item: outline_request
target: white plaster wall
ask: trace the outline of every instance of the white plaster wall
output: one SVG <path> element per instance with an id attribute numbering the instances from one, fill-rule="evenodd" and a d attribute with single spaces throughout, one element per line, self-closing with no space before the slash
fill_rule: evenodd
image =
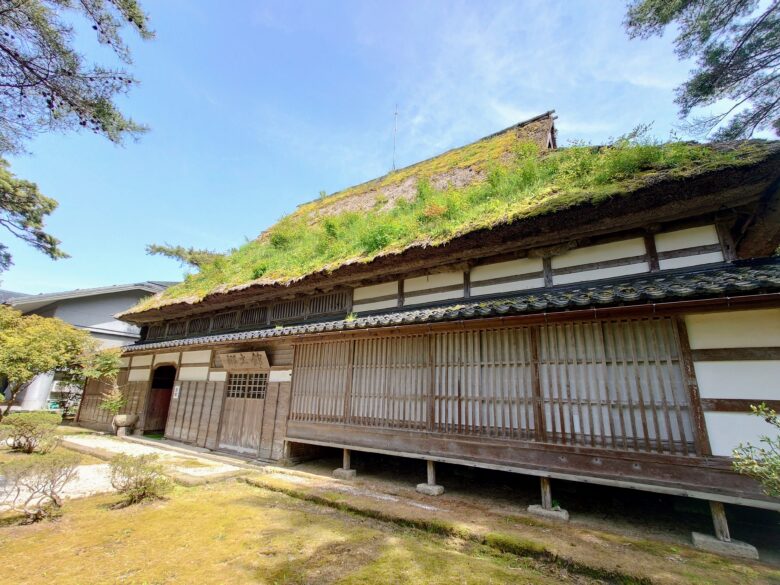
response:
<path id="1" fill-rule="evenodd" d="M 123 368 L 128 368 L 130 365 L 130 358 L 128 357 L 121 357 L 119 361 L 120 361 L 120 367 Z"/>
<path id="2" fill-rule="evenodd" d="M 722 262 L 724 259 L 722 252 L 718 251 L 703 254 L 699 254 L 659 260 L 659 268 L 662 270 L 667 270 L 691 266 L 708 264 Z"/>
<path id="3" fill-rule="evenodd" d="M 485 280 L 517 276 L 534 272 L 540 272 L 543 268 L 543 262 L 541 258 L 523 258 L 503 262 L 474 266 L 470 272 L 470 279 L 472 285 L 481 280 Z"/>
<path id="4" fill-rule="evenodd" d="M 179 352 L 170 352 L 166 353 L 155 354 L 154 359 L 154 365 L 162 363 L 169 363 L 178 364 L 179 358 Z"/>
<path id="5" fill-rule="evenodd" d="M 181 364 L 206 363 L 210 363 L 211 357 L 211 350 L 200 350 L 198 351 L 192 351 L 182 352 L 181 357 Z"/>
<path id="6" fill-rule="evenodd" d="M 178 380 L 183 381 L 208 381 L 209 367 L 207 366 L 182 366 L 178 372 Z"/>
<path id="7" fill-rule="evenodd" d="M 151 366 L 153 359 L 153 355 L 148 355 L 133 356 L 131 360 L 131 367 L 146 366 Z"/>
<path id="8" fill-rule="evenodd" d="M 704 417 L 708 432 L 711 448 L 714 455 L 730 457 L 734 448 L 741 443 L 751 443 L 757 446 L 761 435 L 770 435 L 775 431 L 773 427 L 760 418 L 748 413 L 714 412 L 705 412 Z"/>
<path id="9" fill-rule="evenodd" d="M 463 297 L 463 290 L 453 290 L 455 291 L 432 293 L 413 297 L 405 298 L 404 304 L 407 306 L 436 302 L 453 299 L 459 299 Z"/>
<path id="10" fill-rule="evenodd" d="M 269 374 L 269 382 L 287 382 L 291 381 L 292 370 L 271 370 Z"/>
<path id="11" fill-rule="evenodd" d="M 134 368 L 129 371 L 128 380 L 129 382 L 138 381 L 148 381 L 150 377 L 151 372 L 151 368 Z"/>
<path id="12" fill-rule="evenodd" d="M 686 315 L 685 321 L 688 332 L 691 349 L 737 348 L 746 347 L 780 347 L 780 308 L 776 309 L 769 309 Z"/>
<path id="13" fill-rule="evenodd" d="M 636 238 L 632 239 L 624 240 L 580 248 L 567 252 L 561 255 L 552 257 L 551 261 L 553 269 L 564 268 L 586 264 L 643 255 L 646 254 L 646 250 L 643 238 Z"/>
<path id="14" fill-rule="evenodd" d="M 695 362 L 694 365 L 701 398 L 731 398 L 738 399 L 745 398 L 769 400 L 780 400 L 780 361 L 764 360 L 746 361 L 710 361 Z"/>
<path id="15" fill-rule="evenodd" d="M 572 283 L 584 281 L 599 280 L 609 278 L 615 278 L 628 275 L 644 273 L 649 271 L 649 266 L 647 262 L 641 262 L 633 264 L 597 269 L 558 275 L 553 275 L 553 284 L 555 285 Z"/>
<path id="16" fill-rule="evenodd" d="M 397 298 L 379 301 L 368 303 L 353 303 L 353 312 L 358 313 L 362 311 L 369 311 L 396 308 L 398 304 Z"/>
<path id="17" fill-rule="evenodd" d="M 398 289 L 398 282 L 395 281 L 374 285 L 355 288 L 353 292 L 353 301 L 357 302 L 361 300 L 392 295 L 397 295 Z"/>
<path id="18" fill-rule="evenodd" d="M 463 272 L 459 271 L 457 272 L 446 272 L 438 273 L 416 277 L 404 280 L 404 293 L 413 292 L 448 286 L 463 285 L 464 281 Z M 459 293 L 455 291 L 456 296 L 462 296 L 463 292 L 462 289 Z"/>
<path id="19" fill-rule="evenodd" d="M 227 371 L 210 371 L 208 376 L 208 380 L 214 382 L 225 382 L 227 378 Z"/>
<path id="20" fill-rule="evenodd" d="M 664 252 L 714 244 L 718 244 L 719 242 L 717 231 L 714 225 L 703 226 L 656 234 L 655 237 L 656 248 L 657 252 Z"/>
<path id="21" fill-rule="evenodd" d="M 544 278 L 535 278 L 526 280 L 481 286 L 477 284 L 472 283 L 471 288 L 471 292 L 472 296 L 477 296 L 481 295 L 505 293 L 544 287 Z"/>

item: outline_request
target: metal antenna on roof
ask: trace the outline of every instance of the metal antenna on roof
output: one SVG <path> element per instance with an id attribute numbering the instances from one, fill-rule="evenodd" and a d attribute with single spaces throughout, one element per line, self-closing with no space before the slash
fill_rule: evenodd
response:
<path id="1" fill-rule="evenodd" d="M 396 170 L 395 162 L 396 146 L 397 125 L 398 111 L 398 104 L 395 105 L 394 118 L 393 143 L 392 171 Z"/>

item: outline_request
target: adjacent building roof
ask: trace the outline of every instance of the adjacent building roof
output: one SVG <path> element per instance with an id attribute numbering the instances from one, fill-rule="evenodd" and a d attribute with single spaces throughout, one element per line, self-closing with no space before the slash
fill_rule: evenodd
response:
<path id="1" fill-rule="evenodd" d="M 0 303 L 4 303 L 13 298 L 28 296 L 26 293 L 22 293 L 6 290 L 0 290 Z"/>
<path id="2" fill-rule="evenodd" d="M 474 300 L 415 309 L 414 308 L 338 320 L 157 342 L 141 342 L 123 348 L 129 352 L 154 349 L 253 340 L 362 329 L 540 313 L 560 312 L 577 309 L 667 302 L 685 299 L 701 299 L 780 291 L 780 258 L 772 258 L 761 261 L 743 262 L 695 270 L 690 269 L 626 279 L 618 279 L 575 287 L 557 287 L 526 292 L 522 294 L 497 298 Z"/>
<path id="3" fill-rule="evenodd" d="M 193 305 L 213 308 L 234 303 L 265 300 L 283 295 L 307 294 L 336 286 L 353 286 L 361 280 L 388 278 L 411 266 L 416 270 L 427 270 L 503 248 L 528 249 L 592 236 L 703 213 L 711 213 L 756 201 L 780 174 L 780 143 L 754 140 L 712 144 L 680 143 L 657 144 L 650 141 L 620 141 L 606 147 L 576 146 L 555 150 L 554 115 L 549 112 L 473 143 L 365 183 L 303 205 L 252 241 L 207 265 L 181 283 L 121 314 L 123 319 L 140 324 L 187 315 Z"/>
<path id="4" fill-rule="evenodd" d="M 156 294 L 176 283 L 161 281 L 145 281 L 145 282 L 81 289 L 51 293 L 46 293 L 8 298 L 4 302 L 23 312 L 30 312 L 41 308 L 54 302 L 65 300 L 131 291 L 141 291 Z"/>

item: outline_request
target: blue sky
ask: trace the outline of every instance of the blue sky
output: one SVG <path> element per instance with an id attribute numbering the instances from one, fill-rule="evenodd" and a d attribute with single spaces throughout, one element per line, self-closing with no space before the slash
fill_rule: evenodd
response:
<path id="1" fill-rule="evenodd" d="M 402 166 L 466 143 L 549 109 L 557 110 L 560 144 L 579 139 L 598 143 L 631 130 L 638 123 L 654 123 L 653 132 L 664 139 L 678 122 L 673 91 L 692 67 L 674 57 L 671 37 L 629 41 L 622 27 L 625 2 L 607 0 L 578 1 L 468 2 L 421 1 L 299 2 L 145 0 L 158 38 L 150 42 L 133 41 L 133 71 L 142 84 L 120 101 L 126 113 L 152 128 L 141 140 L 119 147 L 91 134 L 44 135 L 29 144 L 30 155 L 11 158 L 13 172 L 35 182 L 61 205 L 46 224 L 72 258 L 54 262 L 2 234 L 14 255 L 15 266 L 0 276 L 0 288 L 35 293 L 149 280 L 179 280 L 185 271 L 173 261 L 145 255 L 145 244 L 166 242 L 222 250 L 240 245 L 304 201 L 385 174 L 391 167 L 393 112 L 398 103 L 397 164 Z M 110 52 L 82 40 L 87 56 L 110 63 Z"/>

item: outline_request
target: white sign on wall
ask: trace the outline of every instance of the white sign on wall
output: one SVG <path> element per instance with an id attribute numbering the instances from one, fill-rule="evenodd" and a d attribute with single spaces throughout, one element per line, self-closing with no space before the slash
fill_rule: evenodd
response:
<path id="1" fill-rule="evenodd" d="M 173 390 L 173 397 L 174 399 L 178 399 L 179 398 L 180 388 L 180 384 L 175 384 Z"/>

